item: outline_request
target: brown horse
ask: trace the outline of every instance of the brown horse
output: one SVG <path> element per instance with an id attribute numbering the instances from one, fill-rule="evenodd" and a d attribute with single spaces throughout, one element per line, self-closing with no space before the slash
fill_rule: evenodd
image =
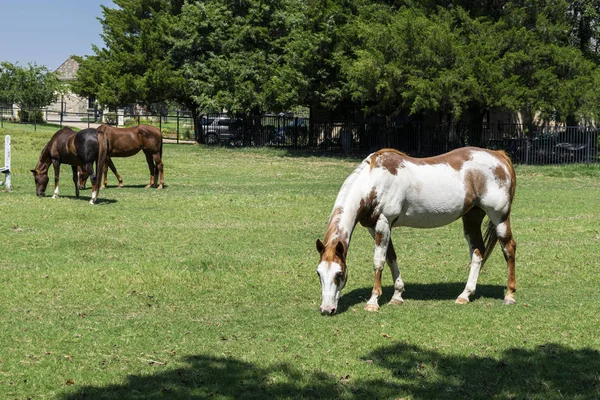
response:
<path id="1" fill-rule="evenodd" d="M 89 203 L 94 204 L 97 200 L 99 176 L 103 170 L 107 155 L 107 142 L 105 134 L 99 132 L 95 129 L 90 128 L 75 132 L 66 126 L 55 133 L 43 149 L 39 157 L 36 167 L 32 171 L 36 187 L 36 194 L 40 197 L 44 196 L 49 180 L 48 173 L 49 165 L 52 164 L 54 169 L 55 185 L 53 198 L 58 197 L 59 193 L 58 187 L 60 174 L 60 164 L 71 164 L 77 199 L 79 195 L 78 174 L 78 167 L 85 167 L 85 172 L 92 177 L 92 197 Z M 94 161 L 96 165 L 96 174 L 94 174 L 93 165 Z"/>
<path id="2" fill-rule="evenodd" d="M 157 186 L 158 189 L 162 189 L 164 182 L 164 178 L 162 156 L 162 134 L 157 128 L 147 125 L 140 125 L 128 128 L 117 128 L 104 124 L 97 128 L 99 133 L 103 133 L 106 137 L 108 146 L 107 153 L 109 160 L 113 157 L 128 157 L 137 154 L 140 150 L 144 152 L 150 173 L 150 182 L 146 187 Z M 103 187 L 106 187 L 107 177 L 107 165 L 109 168 L 113 161 L 108 161 L 104 168 L 104 174 Z M 119 186 L 122 186 L 122 180 L 114 168 L 111 169 L 119 181 Z"/>

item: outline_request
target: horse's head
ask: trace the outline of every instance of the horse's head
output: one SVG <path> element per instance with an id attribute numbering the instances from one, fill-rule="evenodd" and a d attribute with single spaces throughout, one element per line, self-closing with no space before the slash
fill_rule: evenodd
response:
<path id="1" fill-rule="evenodd" d="M 320 310 L 323 315 L 331 315 L 336 312 L 341 292 L 347 281 L 346 255 L 346 250 L 342 242 L 337 241 L 337 244 L 325 246 L 320 240 L 317 240 L 316 247 L 320 254 L 320 260 L 316 270 L 319 277 L 322 289 L 322 301 Z"/>
<path id="2" fill-rule="evenodd" d="M 79 166 L 77 170 L 78 172 L 78 181 L 79 189 L 82 190 L 86 188 L 86 186 L 87 180 L 89 176 L 87 173 L 86 169 L 83 167 Z"/>
<path id="3" fill-rule="evenodd" d="M 30 171 L 33 173 L 34 179 L 36 186 L 36 195 L 40 197 L 44 197 L 49 180 L 48 172 L 47 169 L 34 169 Z"/>

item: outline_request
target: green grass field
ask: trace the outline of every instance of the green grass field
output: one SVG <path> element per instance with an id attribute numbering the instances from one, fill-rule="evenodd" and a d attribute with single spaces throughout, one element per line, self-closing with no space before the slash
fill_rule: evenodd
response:
<path id="1" fill-rule="evenodd" d="M 112 174 L 96 205 L 89 205 L 90 188 L 77 200 L 68 165 L 63 168 L 60 199 L 37 198 L 31 173 L 42 147 L 57 127 L 22 128 L 6 123 L 0 135 L 12 134 L 13 192 L 0 191 L 0 399 L 253 399 L 286 398 L 397 399 L 600 399 L 600 206 L 600 166 L 518 167 L 517 197 L 513 207 L 512 226 L 517 244 L 517 306 L 502 306 L 507 267 L 498 249 L 481 272 L 476 299 L 464 307 L 453 304 L 468 277 L 468 254 L 460 222 L 435 230 L 397 229 L 392 232 L 406 288 L 404 306 L 386 305 L 393 292 L 390 273 L 386 269 L 381 311 L 369 314 L 362 309 L 372 288 L 372 241 L 366 230 L 357 226 L 348 258 L 349 278 L 336 317 L 319 315 L 320 287 L 315 271 L 318 259 L 314 241 L 324 236 L 327 220 L 340 186 L 359 160 L 314 157 L 265 149 L 234 149 L 164 144 L 165 190 L 143 189 L 149 178 L 143 155 L 114 160 L 127 186 L 119 190 Z"/>

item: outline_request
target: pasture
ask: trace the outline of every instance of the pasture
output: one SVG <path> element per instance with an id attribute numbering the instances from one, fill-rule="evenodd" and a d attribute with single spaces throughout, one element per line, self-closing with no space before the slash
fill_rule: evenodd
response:
<path id="1" fill-rule="evenodd" d="M 453 304 L 467 279 L 469 257 L 460 222 L 434 230 L 394 229 L 392 235 L 406 289 L 404 306 L 386 305 L 393 292 L 389 269 L 384 270 L 381 310 L 372 314 L 362 310 L 373 286 L 373 240 L 360 225 L 355 230 L 348 257 L 349 278 L 341 297 L 339 314 L 328 318 L 319 313 L 321 290 L 315 271 L 318 259 L 314 241 L 322 236 L 340 185 L 360 160 L 319 157 L 266 149 L 236 149 L 164 144 L 165 189 L 144 189 L 149 175 L 143 155 L 114 160 L 126 186 L 120 190 L 109 171 L 108 188 L 100 192 L 97 205 L 89 205 L 90 185 L 77 200 L 67 165 L 62 167 L 60 199 L 36 198 L 31 170 L 43 146 L 57 127 L 34 130 L 6 124 L 0 135 L 12 134 L 13 193 L 0 191 L 0 230 L 2 237 L 0 264 L 0 397 L 14 399 L 260 399 L 271 398 L 410 399 L 595 399 L 600 397 L 600 267 L 600 170 L 599 166 L 517 167 L 517 192 L 512 214 L 512 226 L 516 241 L 517 305 L 502 306 L 506 280 L 506 264 L 498 247 L 482 270 L 475 299 L 468 305 Z"/>

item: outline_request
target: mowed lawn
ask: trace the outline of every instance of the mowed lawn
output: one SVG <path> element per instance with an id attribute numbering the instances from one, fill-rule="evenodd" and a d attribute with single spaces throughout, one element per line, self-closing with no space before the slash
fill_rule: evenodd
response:
<path id="1" fill-rule="evenodd" d="M 164 144 L 165 190 L 145 189 L 149 176 L 143 155 L 114 160 L 126 186 L 117 189 L 115 176 L 109 175 L 109 188 L 100 192 L 98 205 L 89 205 L 90 188 L 76 200 L 69 166 L 62 166 L 61 198 L 37 198 L 31 172 L 44 145 L 57 128 L 23 128 L 6 123 L 0 135 L 12 134 L 13 192 L 0 191 L 0 399 L 251 399 L 290 398 L 395 399 L 596 399 L 600 397 L 600 174 L 599 166 L 517 167 L 517 195 L 511 222 L 517 244 L 517 306 L 502 306 L 506 280 L 506 264 L 498 248 L 482 271 L 476 298 L 466 306 L 453 304 L 468 276 L 468 253 L 460 221 L 437 230 L 397 229 L 392 233 L 406 287 L 404 306 L 386 305 L 393 292 L 389 269 L 384 272 L 384 293 L 380 312 L 370 313 L 362 310 L 373 286 L 373 240 L 360 225 L 355 231 L 348 258 L 349 281 L 341 296 L 339 314 L 330 318 L 319 314 L 320 286 L 315 271 L 318 259 L 314 241 L 324 235 L 328 217 L 342 182 L 360 160 L 313 156 L 266 149 L 242 149 Z"/>

